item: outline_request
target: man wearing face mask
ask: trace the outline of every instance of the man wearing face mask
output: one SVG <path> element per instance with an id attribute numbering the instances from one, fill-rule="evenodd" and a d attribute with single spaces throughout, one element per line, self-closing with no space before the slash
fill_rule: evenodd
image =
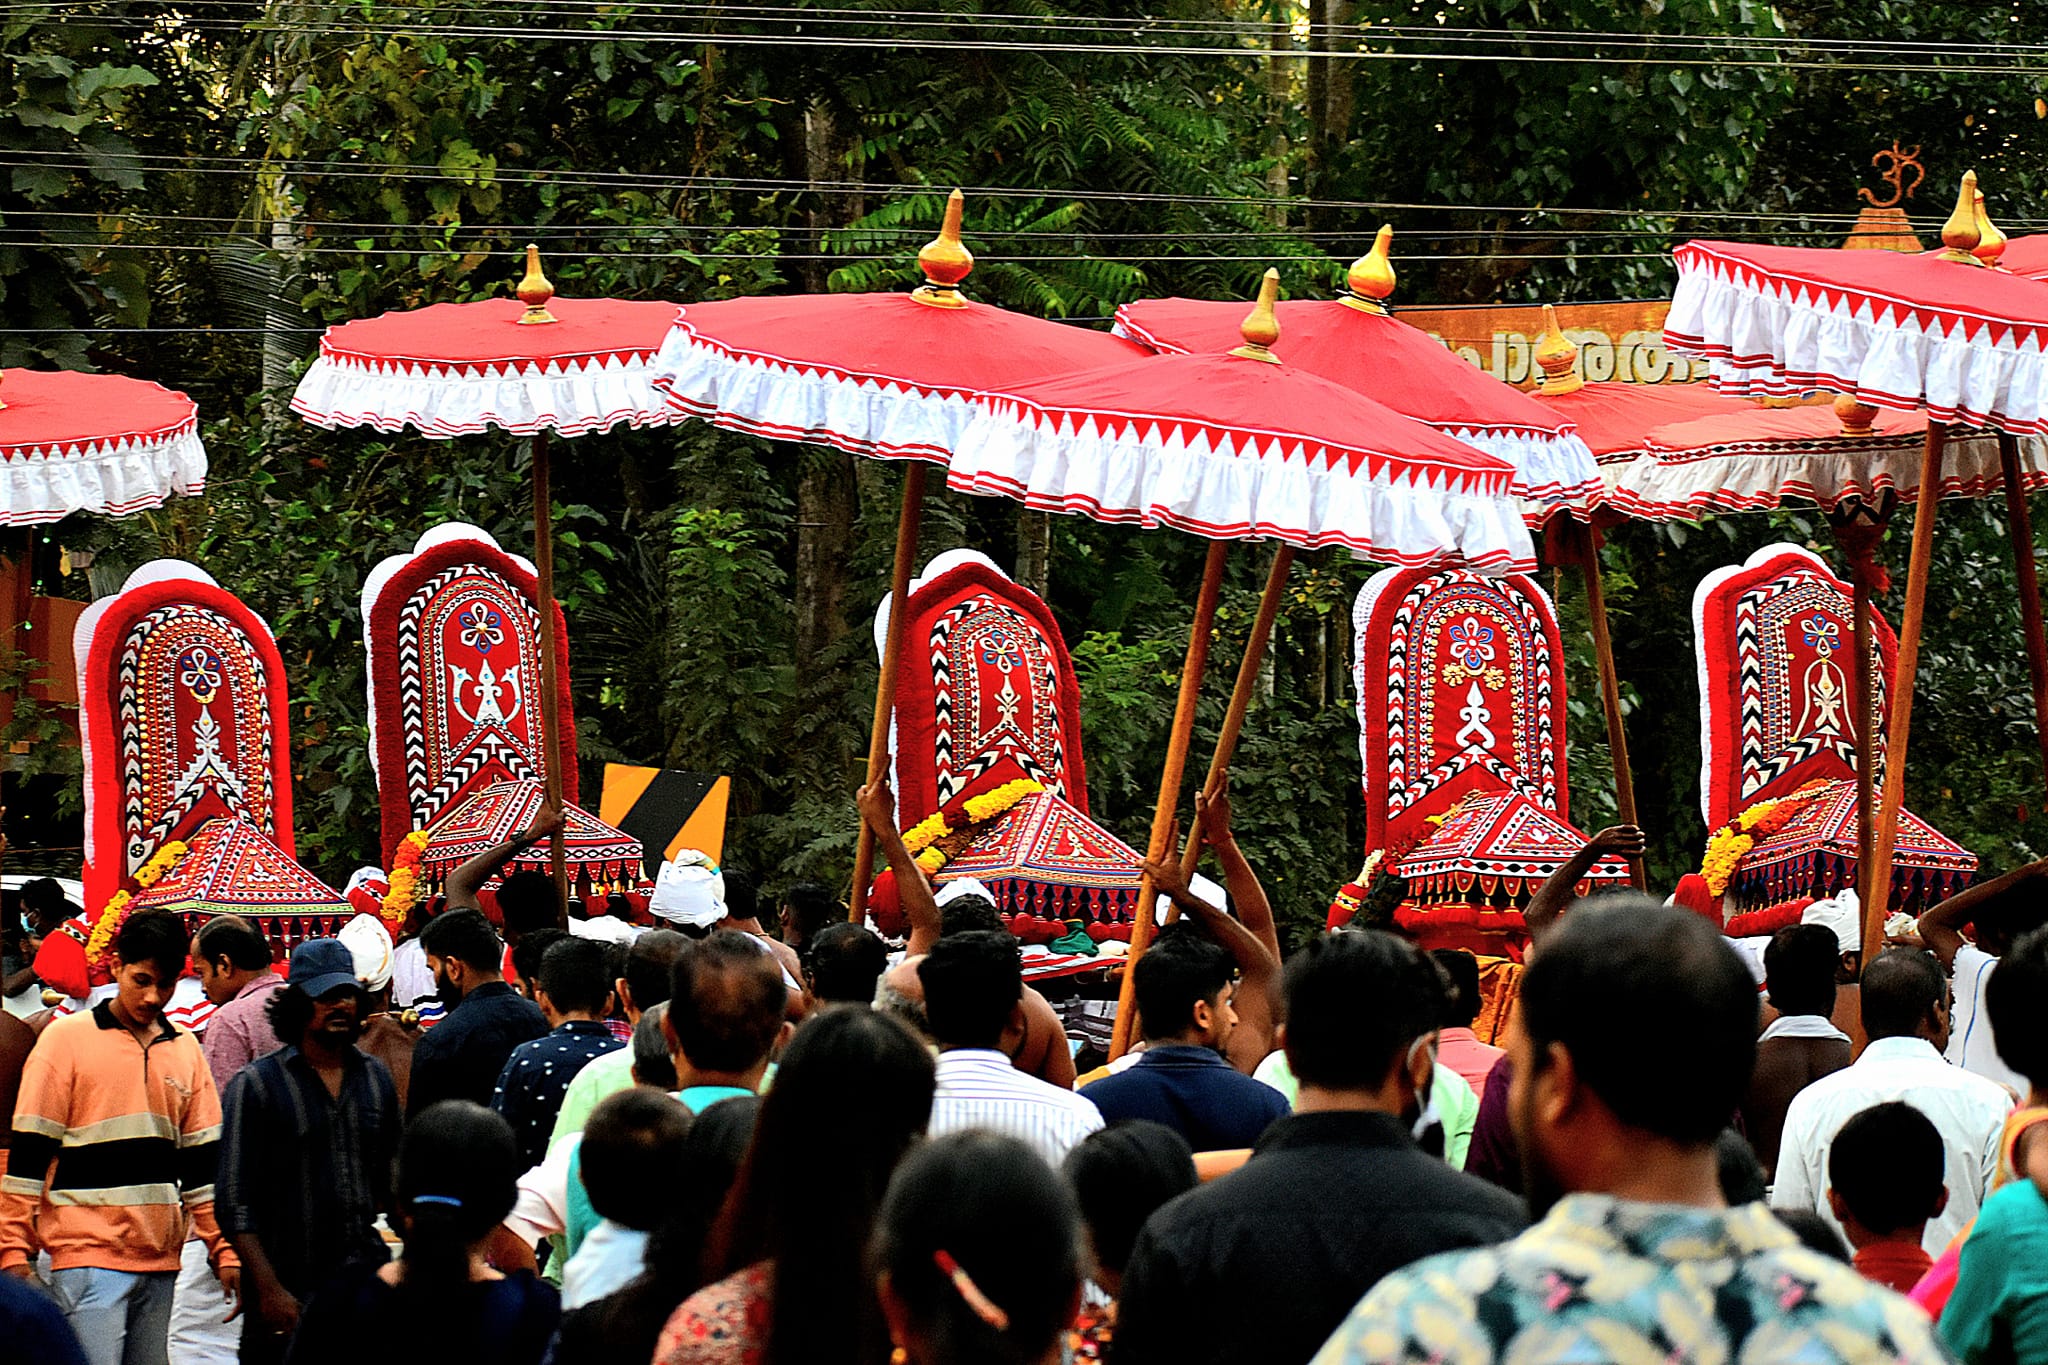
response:
<path id="1" fill-rule="evenodd" d="M 1242 1170 L 1168 1202 L 1145 1226 L 1126 1269 L 1114 1350 L 1119 1365 L 1306 1361 L 1362 1295 L 1386 1274 L 1433 1252 L 1489 1245 L 1514 1235 L 1524 1223 L 1521 1203 L 1497 1188 L 1453 1170 L 1419 1148 L 1412 1134 L 1424 1111 L 1443 999 L 1437 968 L 1411 944 L 1385 932 L 1358 931 L 1318 937 L 1288 962 L 1283 979 L 1286 1021 L 1278 1035 L 1297 1089 L 1294 1112 L 1268 1128 Z"/>
<path id="2" fill-rule="evenodd" d="M 239 1071 L 226 1089 L 217 1208 L 223 1230 L 242 1259 L 247 1299 L 240 1360 L 271 1363 L 282 1359 L 304 1299 L 345 1265 L 387 1257 L 374 1223 L 389 1204 L 390 1176 L 402 1126 L 396 1089 L 387 1067 L 358 1050 L 370 1004 L 347 946 L 332 938 L 303 941 L 292 953 L 286 985 L 271 997 L 268 1014 L 281 1046 Z"/>
<path id="3" fill-rule="evenodd" d="M 1537 1225 L 1505 1245 L 1438 1256 L 1384 1278 L 1315 1357 L 1317 1365 L 1352 1365 L 1390 1360 L 1796 1360 L 1932 1362 L 1944 1359 L 1925 1313 L 1836 1260 L 1806 1248 L 1759 1202 L 1728 1208 L 1718 1174 L 1716 1139 L 1746 1088 L 1755 1051 L 1758 1005 L 1749 971 L 1705 918 L 1634 894 L 1615 894 L 1578 906 L 1545 940 L 1522 981 L 1520 1025 L 1511 1037 L 1511 1111 Z M 1661 1019 L 1659 1029 L 1616 1027 L 1616 1020 Z"/>
<path id="4" fill-rule="evenodd" d="M 442 1021 L 421 1037 L 414 1052 L 406 1109 L 408 1119 L 444 1099 L 466 1099 L 488 1107 L 505 1064 L 515 1047 L 547 1034 L 548 1024 L 540 1009 L 504 982 L 501 971 L 503 945 L 482 913 L 466 909 L 448 911 L 428 922 L 419 937 L 440 998 L 449 1011 Z"/>

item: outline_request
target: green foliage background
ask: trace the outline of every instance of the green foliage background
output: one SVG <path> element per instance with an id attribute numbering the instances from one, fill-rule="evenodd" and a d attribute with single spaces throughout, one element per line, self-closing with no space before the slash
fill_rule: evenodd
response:
<path id="1" fill-rule="evenodd" d="M 282 406 L 320 326 L 382 310 L 504 293 L 530 239 L 564 293 L 700 300 L 775 290 L 901 288 L 951 186 L 967 185 L 977 297 L 1098 327 L 1119 302 L 1151 294 L 1243 297 L 1269 262 L 1298 294 L 1330 286 L 1383 219 L 1395 222 L 1404 303 L 1649 297 L 1669 290 L 1668 246 L 1691 235 L 1836 242 L 1879 146 L 1919 144 L 1931 176 L 1915 209 L 1930 231 L 1959 172 L 1975 164 L 2010 231 L 2030 226 L 2048 182 L 2031 49 L 1988 60 L 1944 48 L 2043 38 L 2025 4 L 1708 0 L 1466 0 L 1438 5 L 1350 0 L 924 0 L 916 26 L 874 0 L 765 7 L 574 1 L 86 3 L 0 7 L 0 360 L 131 372 L 189 390 L 201 401 L 214 468 L 207 497 L 118 522 L 74 517 L 45 538 L 95 560 L 56 589 L 85 597 L 158 554 L 192 557 L 271 620 L 290 670 L 301 855 L 331 879 L 374 854 L 376 801 L 367 760 L 358 592 L 368 566 L 457 516 L 527 544 L 526 448 L 509 438 L 436 442 L 310 430 Z M 588 438 L 557 447 L 559 577 L 571 625 L 586 790 L 606 759 L 730 772 L 737 782 L 730 856 L 770 878 L 846 876 L 874 668 L 866 627 L 885 582 L 900 473 L 885 466 L 696 427 Z M 2000 504 L 1943 509 L 1909 787 L 1912 805 L 2000 868 L 2038 852 L 2026 817 L 2042 799 Z M 1290 925 L 1313 924 L 1362 844 L 1347 617 L 1367 566 L 1304 555 L 1236 771 L 1240 826 Z M 1142 843 L 1203 546 L 1060 517 L 1050 528 L 1050 596 L 1083 677 L 1092 802 L 1109 826 Z M 1691 589 L 1706 572 L 1781 537 L 1832 550 L 1813 519 L 1789 514 L 1617 531 L 1604 555 L 1654 879 L 1668 884 L 1698 856 L 1697 702 L 1688 624 Z M 1553 582 L 1570 642 L 1572 814 L 1591 829 L 1614 809 L 1581 592 Z M 923 555 L 970 544 L 1012 562 L 1021 520 L 1009 503 L 933 494 Z M 1213 734 L 1270 552 L 1235 550 L 1200 723 Z M 1681 65 L 1597 35 L 1732 35 L 1744 60 Z M 1499 31 L 1491 61 L 1444 61 L 1449 43 L 1389 37 L 1399 25 Z M 1868 35 L 1930 44 L 1907 64 L 1818 44 Z M 76 761 L 43 741 L 31 769 Z M 1047 35 L 1094 51 L 1037 50 Z"/>

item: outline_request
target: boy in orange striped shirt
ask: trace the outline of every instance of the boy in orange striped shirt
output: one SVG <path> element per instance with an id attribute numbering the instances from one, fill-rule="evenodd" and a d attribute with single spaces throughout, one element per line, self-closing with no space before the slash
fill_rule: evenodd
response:
<path id="1" fill-rule="evenodd" d="M 138 912 L 120 927 L 113 948 L 116 994 L 88 1011 L 59 1019 L 46 1027 L 26 1065 L 13 1119 L 10 1166 L 0 1185 L 0 1271 L 29 1279 L 38 1249 L 50 1252 L 53 1291 L 93 1365 L 165 1365 L 173 1288 L 189 1224 L 205 1240 L 221 1284 L 231 1297 L 238 1290 L 239 1261 L 214 1222 L 212 1200 L 221 1128 L 220 1098 L 196 1036 L 173 1024 L 162 1012 L 185 965 L 187 942 L 180 919 L 164 912 Z"/>

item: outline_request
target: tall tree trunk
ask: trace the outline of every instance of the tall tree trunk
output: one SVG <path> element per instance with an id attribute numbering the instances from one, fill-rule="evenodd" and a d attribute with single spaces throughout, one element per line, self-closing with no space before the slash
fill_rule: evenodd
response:
<path id="1" fill-rule="evenodd" d="M 1048 597 L 1052 530 L 1050 513 L 1021 510 L 1017 515 L 1017 550 L 1015 564 L 1017 581 L 1042 598 Z"/>
<path id="2" fill-rule="evenodd" d="M 814 668 L 823 653 L 846 633 L 845 590 L 849 577 L 856 497 L 853 455 L 835 450 L 807 446 L 802 450 L 803 471 L 798 484 L 796 566 L 794 585 L 796 655 L 800 671 Z"/>
<path id="3" fill-rule="evenodd" d="M 1267 173 L 1268 192 L 1276 201 L 1286 199 L 1290 190 L 1287 159 L 1289 147 L 1285 121 L 1293 101 L 1294 81 L 1290 66 L 1293 59 L 1293 37 L 1290 19 L 1292 0 L 1273 0 L 1269 30 L 1271 54 L 1267 63 L 1269 102 L 1269 154 L 1273 163 Z M 1285 227 L 1288 217 L 1286 205 L 1277 201 L 1268 212 L 1273 227 Z"/>

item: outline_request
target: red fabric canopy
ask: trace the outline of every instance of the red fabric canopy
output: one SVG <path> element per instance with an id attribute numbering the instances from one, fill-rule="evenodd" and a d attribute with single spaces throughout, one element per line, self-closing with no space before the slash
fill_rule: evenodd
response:
<path id="1" fill-rule="evenodd" d="M 1277 538 L 1307 549 L 1340 544 L 1362 557 L 1393 563 L 1455 562 L 1518 570 L 1533 565 L 1533 550 L 1511 491 L 1513 467 L 1338 383 L 1290 366 L 1236 355 L 1213 353 L 1152 358 L 1023 384 L 983 399 L 984 414 L 957 450 L 948 477 L 953 488 L 1013 497 L 1042 510 L 1079 511 L 1104 521 L 1172 525 L 1214 538 Z"/>
<path id="2" fill-rule="evenodd" d="M 1572 431 L 1572 421 L 1463 360 L 1422 331 L 1391 316 L 1370 313 L 1332 300 L 1290 300 L 1275 305 L 1282 336 L 1273 348 L 1289 366 L 1327 378 L 1372 397 L 1397 412 L 1439 428 L 1490 429 L 1560 437 Z M 1224 353 L 1241 344 L 1240 328 L 1247 306 L 1240 302 L 1164 298 L 1121 305 L 1116 314 L 1117 328 L 1154 350 L 1166 353 Z"/>
<path id="3" fill-rule="evenodd" d="M 483 851 L 511 840 L 530 825 L 546 804 L 546 789 L 540 781 L 526 779 L 495 783 L 474 793 L 432 825 L 419 863 L 426 876 L 438 882 Z M 643 852 L 640 841 L 614 828 L 573 803 L 563 803 L 566 826 L 562 838 L 569 877 L 608 887 L 632 883 L 641 876 Z M 542 840 L 507 861 L 506 872 L 551 870 L 550 841 Z"/>
<path id="4" fill-rule="evenodd" d="M 562 363 L 650 358 L 677 316 L 677 305 L 669 302 L 571 298 L 551 298 L 546 308 L 558 320 L 552 324 L 520 325 L 526 306 L 512 297 L 459 304 L 445 303 L 353 321 L 328 328 L 320 343 L 320 356 L 380 368 L 410 367 L 428 370 L 480 373 L 489 368 L 518 369 Z"/>
<path id="5" fill-rule="evenodd" d="M 129 441 L 160 441 L 196 430 L 196 405 L 187 395 L 150 382 L 114 375 L 9 368 L 0 375 L 0 460 L 7 461 L 81 456 L 87 448 Z"/>
<path id="6" fill-rule="evenodd" d="M 1999 267 L 2014 274 L 2034 279 L 2048 278 L 2048 234 L 2035 234 L 2010 238 L 2004 251 L 1999 258 Z"/>
<path id="7" fill-rule="evenodd" d="M 1882 251 L 1780 247 L 1696 240 L 1674 253 L 1681 277 L 1666 324 L 1666 343 L 1675 351 L 1707 358 L 1715 383 L 1737 394 L 1787 394 L 1817 388 L 1850 393 L 1878 407 L 1926 407 L 1935 419 L 2029 433 L 2048 429 L 2048 283 L 1928 256 Z"/>
<path id="8" fill-rule="evenodd" d="M 1558 395 L 1533 394 L 1531 400 L 1575 422 L 1580 436 L 1603 465 L 1613 457 L 1630 458 L 1645 449 L 1649 433 L 1653 428 L 1708 415 L 1738 415 L 1760 410 L 1754 403 L 1717 392 L 1705 383 L 1651 384 L 1591 382 L 1572 392 Z"/>
<path id="9" fill-rule="evenodd" d="M 921 459 L 944 465 L 974 414 L 970 399 L 984 391 L 1143 356 L 1143 347 L 1089 328 L 1052 322 L 969 299 L 960 309 L 927 305 L 905 293 L 743 297 L 684 307 L 661 351 L 657 382 L 678 411 L 736 430 L 777 439 L 819 442 L 866 456 Z"/>
<path id="10" fill-rule="evenodd" d="M 1468 364 L 1426 333 L 1396 319 L 1329 300 L 1293 300 L 1275 305 L 1281 334 L 1273 349 L 1291 367 L 1332 380 L 1377 400 L 1394 411 L 1452 434 L 1512 463 L 1518 471 L 1517 495 L 1541 504 L 1580 501 L 1597 491 L 1597 483 L 1570 416 L 1533 401 L 1530 396 Z M 1222 353 L 1238 346 L 1245 305 L 1167 297 L 1123 305 L 1117 312 L 1117 330 L 1162 353 Z"/>

